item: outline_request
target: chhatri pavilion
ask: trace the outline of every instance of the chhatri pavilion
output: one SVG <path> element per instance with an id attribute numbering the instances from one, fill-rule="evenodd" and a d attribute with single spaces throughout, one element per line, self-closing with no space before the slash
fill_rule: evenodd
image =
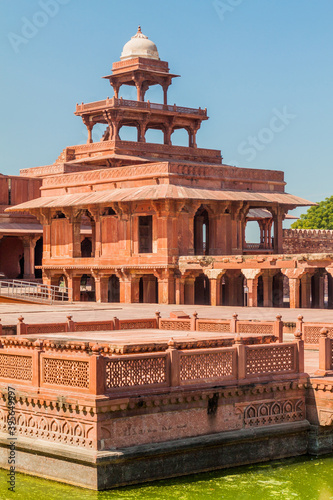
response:
<path id="1" fill-rule="evenodd" d="M 21 170 L 21 178 L 35 179 L 41 184 L 39 196 L 7 209 L 11 214 L 25 213 L 35 217 L 43 227 L 43 258 L 38 268 L 42 274 L 44 283 L 56 285 L 63 281 L 72 291 L 71 300 L 95 300 L 101 302 L 201 304 L 222 305 L 283 306 L 284 289 L 289 288 L 290 307 L 323 307 L 325 285 L 328 292 L 329 308 L 333 303 L 332 283 L 333 261 L 329 253 L 316 260 L 284 254 L 282 222 L 291 209 L 313 203 L 285 192 L 284 172 L 233 167 L 222 163 L 221 151 L 197 147 L 197 134 L 203 121 L 208 120 L 207 109 L 195 109 L 168 103 L 168 89 L 177 75 L 170 73 L 168 63 L 160 59 L 156 45 L 145 36 L 140 28 L 124 47 L 119 61 L 113 64 L 111 74 L 104 77 L 113 88 L 114 96 L 100 101 L 78 104 L 75 112 L 87 128 L 88 139 L 86 144 L 67 146 L 52 165 Z M 245 230 L 248 221 L 257 221 L 260 229 L 260 243 L 252 244 L 246 243 Z M 163 88 L 163 103 L 155 103 L 145 100 L 147 89 L 157 84 Z M 188 146 L 173 146 L 173 133 L 182 128 L 188 135 Z M 122 85 L 136 87 L 137 100 L 127 100 L 118 96 Z M 138 140 L 130 141 L 121 139 L 121 127 L 135 127 Z M 163 139 L 161 145 L 146 141 L 150 129 L 162 131 Z M 104 128 L 101 140 L 94 142 L 95 129 Z"/>

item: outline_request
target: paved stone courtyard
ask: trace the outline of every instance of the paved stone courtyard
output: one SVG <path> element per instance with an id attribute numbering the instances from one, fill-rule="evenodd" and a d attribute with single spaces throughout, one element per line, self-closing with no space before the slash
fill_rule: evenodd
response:
<path id="1" fill-rule="evenodd" d="M 304 321 L 323 322 L 333 323 L 333 310 L 323 309 L 299 309 L 277 308 L 253 308 L 226 306 L 175 305 L 147 304 L 100 304 L 93 302 L 76 303 L 56 305 L 16 304 L 0 303 L 0 316 L 2 324 L 7 325 L 16 323 L 19 315 L 23 315 L 26 323 L 35 323 L 65 321 L 68 314 L 72 315 L 74 321 L 92 321 L 110 319 L 116 316 L 120 319 L 141 318 L 152 317 L 156 310 L 160 311 L 162 317 L 169 317 L 171 311 L 181 310 L 191 315 L 195 310 L 200 318 L 230 319 L 234 313 L 238 314 L 239 319 L 254 319 L 266 321 L 275 320 L 277 314 L 281 314 L 284 322 L 295 322 L 299 313 L 304 317 Z"/>
<path id="2" fill-rule="evenodd" d="M 26 323 L 40 323 L 61 322 L 65 321 L 67 315 L 72 315 L 74 321 L 94 321 L 111 319 L 115 316 L 121 319 L 128 319 L 153 317 L 156 310 L 160 311 L 162 317 L 169 317 L 171 311 L 182 310 L 191 315 L 196 311 L 201 318 L 230 319 L 235 312 L 238 314 L 239 319 L 254 319 L 266 321 L 275 320 L 277 314 L 281 314 L 284 322 L 295 322 L 299 314 L 303 315 L 305 321 L 333 323 L 333 310 L 304 309 L 262 308 L 193 306 L 193 305 L 180 306 L 172 305 L 142 304 L 99 304 L 91 302 L 69 304 L 54 305 L 18 304 L 0 304 L 0 317 L 3 325 L 17 324 L 17 318 L 22 314 Z M 183 337 L 188 334 L 184 332 L 177 332 L 145 331 L 141 332 L 133 330 L 129 333 L 121 332 L 121 339 L 126 342 L 135 335 L 137 343 L 139 335 L 144 340 L 165 337 Z M 307 350 L 305 352 L 305 369 L 312 376 L 318 368 L 319 356 L 317 350 Z M 110 334 L 115 342 L 120 340 L 120 332 L 113 332 L 107 333 L 93 332 L 85 335 L 98 340 L 110 340 Z M 290 341 L 294 338 L 292 334 L 284 334 L 284 341 Z M 196 333 L 190 332 L 191 337 Z M 65 334 L 59 334 L 62 338 Z"/>

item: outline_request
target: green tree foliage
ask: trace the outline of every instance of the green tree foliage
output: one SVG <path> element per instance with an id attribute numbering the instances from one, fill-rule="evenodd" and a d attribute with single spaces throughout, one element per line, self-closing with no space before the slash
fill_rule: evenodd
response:
<path id="1" fill-rule="evenodd" d="M 300 219 L 295 222 L 291 225 L 291 228 L 296 229 L 324 229 L 333 230 L 333 196 L 332 196 L 320 202 L 315 206 L 310 207 L 306 213 L 301 215 Z"/>

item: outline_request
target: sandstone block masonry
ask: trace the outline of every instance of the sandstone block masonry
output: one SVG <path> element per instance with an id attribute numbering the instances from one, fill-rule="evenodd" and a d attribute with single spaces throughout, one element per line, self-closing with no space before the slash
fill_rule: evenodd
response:
<path id="1" fill-rule="evenodd" d="M 326 253 L 333 252 L 333 230 L 304 229 L 283 229 L 283 253 L 287 254 L 308 253 Z"/>

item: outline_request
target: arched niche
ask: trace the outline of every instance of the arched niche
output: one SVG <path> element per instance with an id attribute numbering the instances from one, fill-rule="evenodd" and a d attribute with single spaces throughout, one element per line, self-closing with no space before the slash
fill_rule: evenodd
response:
<path id="1" fill-rule="evenodd" d="M 207 210 L 202 205 L 197 211 L 194 217 L 194 251 L 195 255 L 209 255 L 209 215 Z"/>

